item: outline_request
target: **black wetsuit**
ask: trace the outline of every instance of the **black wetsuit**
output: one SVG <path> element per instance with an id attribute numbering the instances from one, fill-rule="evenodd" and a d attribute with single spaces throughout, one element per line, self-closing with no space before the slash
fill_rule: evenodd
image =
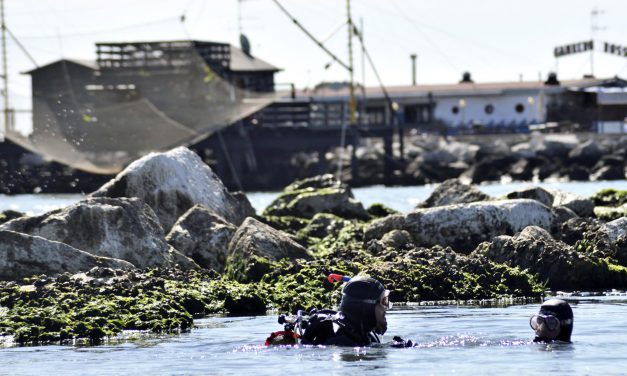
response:
<path id="1" fill-rule="evenodd" d="M 309 320 L 308 326 L 302 336 L 301 343 L 307 345 L 328 345 L 358 347 L 367 346 L 380 343 L 379 337 L 371 330 L 375 328 L 364 328 L 362 324 L 353 322 L 341 312 L 330 310 L 320 310 L 311 316 Z"/>

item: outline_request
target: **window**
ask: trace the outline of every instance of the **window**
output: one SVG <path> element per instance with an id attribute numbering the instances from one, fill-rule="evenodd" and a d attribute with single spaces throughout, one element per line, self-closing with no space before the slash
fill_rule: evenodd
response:
<path id="1" fill-rule="evenodd" d="M 515 110 L 517 113 L 521 113 L 525 111 L 524 110 L 525 108 L 523 104 L 519 103 L 515 106 Z"/>
<path id="2" fill-rule="evenodd" d="M 484 107 L 484 109 L 485 113 L 489 115 L 493 113 L 494 111 L 494 106 L 491 104 L 489 104 Z"/>

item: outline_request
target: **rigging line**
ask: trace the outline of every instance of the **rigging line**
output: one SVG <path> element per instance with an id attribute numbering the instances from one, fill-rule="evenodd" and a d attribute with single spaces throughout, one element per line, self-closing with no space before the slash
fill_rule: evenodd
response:
<path id="1" fill-rule="evenodd" d="M 23 52 L 28 58 L 35 66 L 35 67 L 39 68 L 39 66 L 35 60 L 22 44 L 11 31 L 8 27 L 4 26 L 9 35 Z"/>
<path id="2" fill-rule="evenodd" d="M 306 29 L 300 24 L 298 20 L 291 15 L 277 0 L 272 0 L 292 21 L 295 25 L 299 28 L 313 41 L 330 56 L 333 60 L 337 62 L 349 71 L 351 71 L 351 69 L 347 64 L 343 62 L 334 54 L 319 41 Z"/>
<path id="3" fill-rule="evenodd" d="M 180 21 L 180 15 L 175 17 L 170 17 L 152 21 L 144 23 L 131 25 L 123 26 L 116 28 L 104 29 L 81 32 L 77 33 L 59 34 L 52 36 L 30 36 L 22 37 L 23 40 L 26 39 L 32 40 L 37 39 L 46 39 L 69 38 L 77 37 L 100 34 L 118 31 L 122 31 L 130 29 L 159 24 L 175 21 Z"/>
<path id="4" fill-rule="evenodd" d="M 343 28 L 347 23 L 347 21 L 343 21 L 339 24 L 333 29 L 331 31 L 326 37 L 321 40 L 321 43 L 325 44 L 327 42 L 341 30 L 343 29 Z"/>
<path id="5" fill-rule="evenodd" d="M 355 27 L 355 34 L 358 38 L 365 56 L 368 61 L 370 66 L 373 71 L 386 100 L 393 111 L 392 101 L 386 88 L 383 83 L 381 78 L 367 49 L 365 47 L 362 37 L 361 32 Z"/>
<path id="6" fill-rule="evenodd" d="M 531 59 L 527 56 L 512 53 L 487 44 L 483 44 L 471 38 L 468 38 L 452 33 L 451 32 L 422 22 L 420 22 L 420 25 L 431 29 L 447 36 L 453 39 L 457 39 L 460 41 L 464 41 L 469 42 L 487 50 L 499 53 L 504 56 L 517 60 L 522 59 L 526 60 L 531 63 L 538 65 L 538 62 Z M 403 12 L 396 3 L 392 2 L 396 9 L 397 7 L 397 12 L 400 12 L 407 22 L 415 24 L 419 24 L 419 22 L 412 18 L 407 15 L 407 13 Z"/>
<path id="7" fill-rule="evenodd" d="M 447 55 L 426 35 L 427 34 L 418 27 L 398 6 L 394 0 L 390 0 L 392 4 L 395 8 L 400 16 L 410 23 L 436 51 L 445 58 L 446 62 L 452 66 L 455 69 L 459 71 L 461 69 L 453 63 L 448 55 Z"/>

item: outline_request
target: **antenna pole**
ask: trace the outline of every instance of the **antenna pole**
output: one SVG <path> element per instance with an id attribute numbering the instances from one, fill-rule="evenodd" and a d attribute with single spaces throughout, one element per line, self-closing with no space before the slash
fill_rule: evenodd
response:
<path id="1" fill-rule="evenodd" d="M 355 126 L 356 122 L 356 104 L 354 82 L 353 56 L 352 41 L 353 37 L 354 27 L 352 20 L 350 8 L 350 0 L 347 0 L 347 14 L 348 36 L 348 47 L 349 61 L 348 61 L 350 81 L 349 83 L 350 87 L 349 107 L 350 115 L 350 124 Z"/>
<path id="2" fill-rule="evenodd" d="M 2 60 L 3 68 L 2 66 L 3 89 L 4 119 L 4 123 L 0 130 L 0 140 L 4 142 L 4 136 L 9 128 L 9 96 L 8 77 L 7 62 L 6 39 L 6 30 L 7 30 L 5 22 L 4 5 L 4 0 L 0 0 L 0 17 L 2 36 Z"/>
<path id="3" fill-rule="evenodd" d="M 237 0 L 238 2 L 238 9 L 237 7 L 238 13 L 238 31 L 241 36 L 242 33 L 242 20 L 241 9 L 242 3 L 241 5 L 242 0 Z"/>
<path id="4" fill-rule="evenodd" d="M 594 78 L 594 38 L 597 31 L 605 29 L 599 26 L 598 19 L 600 15 L 604 13 L 604 11 L 599 9 L 595 6 L 590 13 L 590 26 L 591 40 L 593 45 L 590 51 L 590 62 L 591 74 Z"/>
<path id="5" fill-rule="evenodd" d="M 360 124 L 364 125 L 364 116 L 366 112 L 365 110 L 366 96 L 366 74 L 365 51 L 365 47 L 363 43 L 361 43 L 361 61 L 362 71 L 361 94 L 362 96 L 361 101 L 360 112 L 362 115 L 360 118 Z M 364 18 L 360 17 L 360 24 L 359 37 L 363 42 L 364 36 L 364 26 L 363 19 Z"/>

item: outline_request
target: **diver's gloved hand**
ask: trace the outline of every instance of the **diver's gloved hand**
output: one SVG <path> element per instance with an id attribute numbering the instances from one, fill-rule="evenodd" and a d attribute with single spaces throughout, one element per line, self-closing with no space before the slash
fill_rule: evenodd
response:
<path id="1" fill-rule="evenodd" d="M 404 340 L 400 337 L 398 336 L 394 336 L 390 346 L 396 348 L 405 348 L 412 347 L 414 343 L 410 340 Z"/>

